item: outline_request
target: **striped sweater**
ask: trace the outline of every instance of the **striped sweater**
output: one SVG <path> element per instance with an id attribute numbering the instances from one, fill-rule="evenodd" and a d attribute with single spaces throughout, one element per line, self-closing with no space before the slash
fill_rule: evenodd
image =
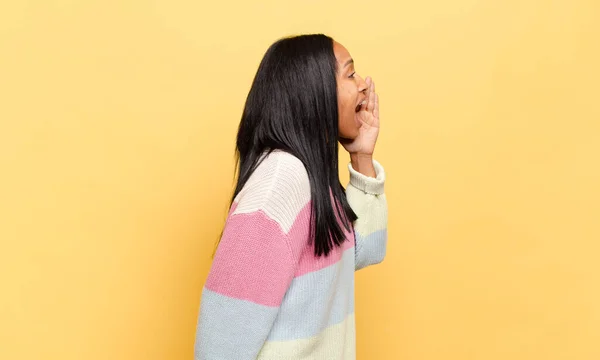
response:
<path id="1" fill-rule="evenodd" d="M 309 245 L 311 197 L 308 175 L 305 168 L 299 159 L 283 151 L 274 151 L 260 164 L 234 200 L 225 225 L 224 231 L 203 290 L 196 333 L 195 360 L 299 359 L 332 360 L 355 360 L 354 271 L 381 262 L 386 254 L 387 230 L 387 203 L 383 192 L 385 176 L 383 167 L 375 160 L 376 179 L 356 172 L 349 163 L 350 182 L 346 189 L 347 200 L 358 217 L 351 231 L 346 231 L 346 240 L 341 247 L 337 247 L 326 257 L 315 257 L 313 245 Z"/>

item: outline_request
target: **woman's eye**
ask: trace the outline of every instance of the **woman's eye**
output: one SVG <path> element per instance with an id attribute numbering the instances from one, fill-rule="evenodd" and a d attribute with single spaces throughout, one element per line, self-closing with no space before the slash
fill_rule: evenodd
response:
<path id="1" fill-rule="evenodd" d="M 348 77 L 353 78 L 354 78 L 355 74 L 355 72 L 354 72 Z"/>

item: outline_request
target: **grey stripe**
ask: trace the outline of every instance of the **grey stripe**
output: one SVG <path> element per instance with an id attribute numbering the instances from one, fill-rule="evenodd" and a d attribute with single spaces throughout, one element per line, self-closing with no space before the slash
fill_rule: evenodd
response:
<path id="1" fill-rule="evenodd" d="M 236 360 L 255 359 L 263 346 L 273 322 L 277 315 L 277 307 L 271 307 L 222 295 L 205 288 L 203 288 L 202 300 L 197 327 L 195 349 L 195 360 Z"/>
<path id="2" fill-rule="evenodd" d="M 366 237 L 362 237 L 359 233 L 355 231 L 356 249 L 356 258 L 355 260 L 356 266 L 355 270 L 359 270 L 367 266 L 377 264 L 383 261 L 386 254 L 387 240 L 387 228 L 372 233 Z"/>
<path id="3" fill-rule="evenodd" d="M 285 296 L 274 326 L 268 338 L 269 341 L 281 341 L 307 338 L 318 334 L 327 327 L 342 322 L 347 315 L 354 312 L 354 246 L 344 252 L 340 261 L 320 270 L 305 274 L 294 279 Z"/>

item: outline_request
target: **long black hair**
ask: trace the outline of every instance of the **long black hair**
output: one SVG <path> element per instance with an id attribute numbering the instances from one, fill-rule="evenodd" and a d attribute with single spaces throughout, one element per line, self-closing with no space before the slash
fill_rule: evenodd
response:
<path id="1" fill-rule="evenodd" d="M 284 38 L 277 41 L 268 48 L 258 68 L 246 101 L 238 131 L 236 145 L 236 158 L 237 182 L 230 206 L 266 154 L 276 149 L 290 153 L 299 159 L 306 167 L 311 189 L 311 205 L 310 236 L 314 241 L 314 256 L 328 255 L 333 248 L 341 245 L 345 237 L 337 218 L 341 219 L 345 229 L 350 230 L 350 223 L 358 219 L 347 201 L 344 188 L 339 180 L 338 159 L 338 113 L 336 76 L 337 64 L 333 48 L 333 39 L 323 34 L 313 34 Z"/>

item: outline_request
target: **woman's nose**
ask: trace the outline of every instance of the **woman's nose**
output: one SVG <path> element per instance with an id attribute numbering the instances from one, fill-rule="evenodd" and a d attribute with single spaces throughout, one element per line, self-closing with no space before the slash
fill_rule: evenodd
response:
<path id="1" fill-rule="evenodd" d="M 368 86 L 364 79 L 363 80 L 360 76 L 359 79 L 359 84 L 358 91 L 361 92 L 366 92 L 366 91 L 368 88 Z"/>

